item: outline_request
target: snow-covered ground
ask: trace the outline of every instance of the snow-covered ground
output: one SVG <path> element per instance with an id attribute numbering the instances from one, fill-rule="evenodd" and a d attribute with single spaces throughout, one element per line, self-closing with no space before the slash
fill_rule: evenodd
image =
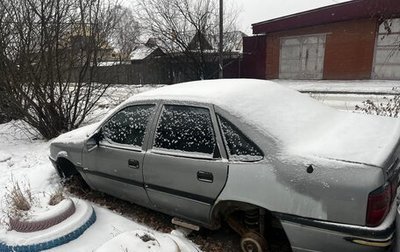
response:
<path id="1" fill-rule="evenodd" d="M 400 94 L 400 81 L 384 80 L 368 80 L 346 81 L 337 81 L 317 80 L 313 81 L 305 80 L 275 80 L 281 84 L 297 90 L 303 93 L 308 93 L 312 97 L 330 106 L 341 110 L 352 111 L 354 110 L 356 105 L 361 105 L 363 101 L 368 99 L 378 103 L 385 102 L 384 96 L 389 99 L 398 94 Z"/>
<path id="2" fill-rule="evenodd" d="M 30 184 L 33 194 L 53 192 L 59 186 L 60 180 L 48 158 L 50 141 L 43 141 L 34 131 L 26 132 L 27 126 L 20 121 L 14 121 L 0 125 L 0 200 L 0 237 L 7 237 L 7 245 L 19 239 L 19 245 L 24 245 L 20 238 L 12 235 L 14 231 L 8 231 L 5 224 L 7 204 L 5 196 L 13 181 L 21 181 Z M 197 251 L 197 247 L 187 239 L 178 231 L 174 230 L 171 234 L 162 234 L 106 209 L 93 205 L 97 218 L 96 222 L 91 226 L 77 239 L 66 244 L 50 250 L 51 251 L 93 251 L 97 249 L 101 251 L 177 251 L 178 244 L 181 251 Z M 141 87 L 137 89 L 133 87 L 116 87 L 109 90 L 109 94 L 101 102 L 101 106 L 90 116 L 89 121 L 95 120 L 114 106 L 130 95 L 154 87 Z M 138 239 L 140 233 L 145 233 L 156 238 L 158 242 L 149 243 Z M 101 245 L 125 232 L 130 232 L 114 240 L 101 249 Z M 127 244 L 125 240 L 130 238 L 133 242 Z M 31 233 L 30 240 L 36 233 Z M 56 225 L 63 225 L 62 222 Z"/>
<path id="3" fill-rule="evenodd" d="M 277 80 L 275 81 L 283 85 L 288 86 L 302 92 L 321 93 L 335 93 L 352 94 L 356 93 L 361 94 L 396 94 L 400 93 L 400 81 L 384 80 L 354 80 L 350 81 L 330 80 Z"/>
<path id="4" fill-rule="evenodd" d="M 115 107 L 122 102 L 133 95 L 150 90 L 156 88 L 164 86 L 165 85 L 114 85 L 109 88 L 104 96 L 99 100 L 97 108 L 90 113 L 89 114 L 84 123 L 84 125 L 99 121 L 111 108 Z"/>

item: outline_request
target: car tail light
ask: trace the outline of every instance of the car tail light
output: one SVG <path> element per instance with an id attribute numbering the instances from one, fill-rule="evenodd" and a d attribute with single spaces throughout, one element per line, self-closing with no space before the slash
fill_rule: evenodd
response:
<path id="1" fill-rule="evenodd" d="M 372 227 L 378 226 L 382 223 L 386 216 L 389 211 L 391 205 L 392 199 L 392 193 L 393 187 L 390 183 L 385 184 L 385 185 L 370 193 L 368 199 L 368 205 L 367 210 L 366 225 Z"/>
<path id="2" fill-rule="evenodd" d="M 366 221 L 366 225 L 372 227 L 380 225 L 383 221 L 387 215 L 390 210 L 391 205 L 397 196 L 397 191 L 399 184 L 399 172 L 400 174 L 399 158 L 397 158 L 393 163 L 387 170 L 389 177 L 388 181 L 386 184 L 370 193 L 368 197 L 368 201 Z"/>

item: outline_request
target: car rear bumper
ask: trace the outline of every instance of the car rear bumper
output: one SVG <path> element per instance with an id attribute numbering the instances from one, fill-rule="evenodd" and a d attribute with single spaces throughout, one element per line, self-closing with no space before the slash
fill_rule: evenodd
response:
<path id="1" fill-rule="evenodd" d="M 396 237 L 395 241 L 393 245 L 392 252 L 395 252 L 400 250 L 400 207 L 399 205 L 397 209 L 396 224 Z"/>
<path id="2" fill-rule="evenodd" d="M 389 251 L 395 240 L 396 219 L 397 211 L 397 205 L 393 204 L 391 210 L 385 220 L 380 226 L 371 228 L 362 226 L 342 224 L 305 218 L 296 216 L 281 214 L 277 213 L 276 215 L 280 220 L 291 244 L 293 251 L 333 251 L 338 251 L 342 252 L 351 251 L 369 252 L 376 251 Z"/>

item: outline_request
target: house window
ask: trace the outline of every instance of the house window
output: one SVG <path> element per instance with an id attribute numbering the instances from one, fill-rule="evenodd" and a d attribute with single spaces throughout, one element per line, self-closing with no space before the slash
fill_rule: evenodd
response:
<path id="1" fill-rule="evenodd" d="M 400 18 L 388 20 L 380 25 L 378 34 L 377 34 L 375 54 L 373 71 L 372 78 L 377 79 L 400 79 L 400 51 L 399 47 L 400 43 Z"/>
<path id="2" fill-rule="evenodd" d="M 326 37 L 325 34 L 320 34 L 316 35 L 293 37 L 281 38 L 280 53 L 280 63 L 279 78 L 284 79 L 323 79 L 323 69 Z"/>

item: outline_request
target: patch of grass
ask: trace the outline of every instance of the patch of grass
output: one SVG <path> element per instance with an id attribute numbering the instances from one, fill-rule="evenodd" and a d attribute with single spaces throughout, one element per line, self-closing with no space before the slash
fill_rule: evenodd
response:
<path id="1" fill-rule="evenodd" d="M 10 186 L 6 187 L 6 191 L 5 200 L 7 204 L 8 208 L 6 211 L 8 216 L 12 218 L 19 218 L 25 216 L 26 214 L 31 208 L 34 203 L 34 198 L 31 191 L 30 184 L 26 182 L 13 180 Z"/>
<path id="2" fill-rule="evenodd" d="M 393 117 L 399 117 L 400 115 L 400 96 L 399 94 L 395 94 L 392 98 L 387 97 L 383 97 L 382 101 L 381 102 L 370 100 L 370 99 L 363 101 L 361 105 L 356 105 L 354 110 L 364 113 L 368 114 L 384 116 Z M 398 92 L 400 91 L 396 88 L 391 89 L 394 91 Z"/>
<path id="3" fill-rule="evenodd" d="M 50 198 L 48 204 L 52 206 L 56 205 L 61 202 L 61 201 L 65 199 L 65 197 L 63 189 L 60 185 L 50 196 Z"/>

